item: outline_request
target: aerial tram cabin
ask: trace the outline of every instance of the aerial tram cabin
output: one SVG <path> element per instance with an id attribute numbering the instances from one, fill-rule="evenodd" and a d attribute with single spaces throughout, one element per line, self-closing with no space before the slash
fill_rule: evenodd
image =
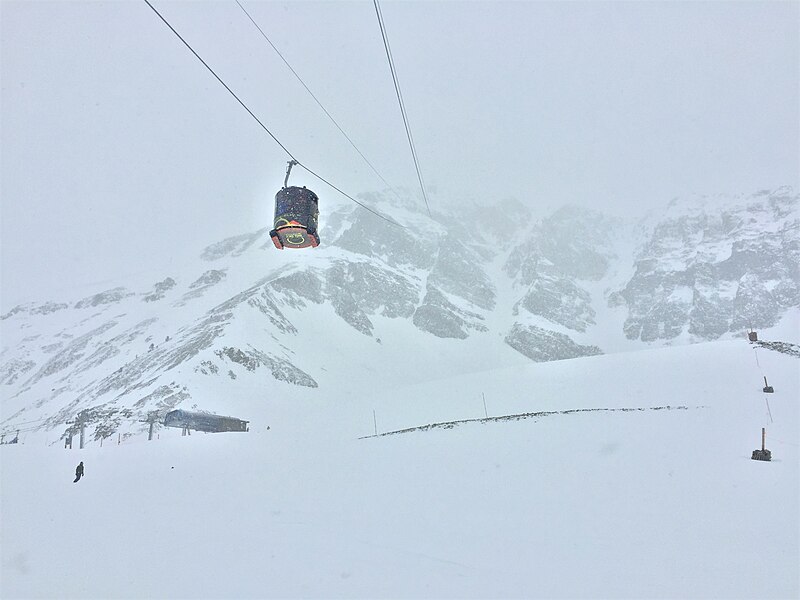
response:
<path id="1" fill-rule="evenodd" d="M 293 165 L 298 163 L 292 159 L 288 166 L 283 188 L 275 195 L 274 229 L 269 233 L 273 243 L 277 249 L 317 247 L 321 242 L 317 232 L 319 211 L 318 206 L 318 196 L 312 191 L 304 187 L 287 186 L 289 174 Z"/>

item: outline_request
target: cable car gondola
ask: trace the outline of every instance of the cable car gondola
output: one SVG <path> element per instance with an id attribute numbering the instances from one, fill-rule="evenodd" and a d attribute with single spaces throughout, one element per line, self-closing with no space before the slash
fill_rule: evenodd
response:
<path id="1" fill-rule="evenodd" d="M 275 195 L 274 229 L 269 233 L 273 243 L 277 249 L 318 247 L 320 240 L 317 232 L 319 211 L 318 206 L 318 196 L 312 191 L 304 187 L 287 186 L 289 174 L 293 165 L 298 163 L 292 159 L 288 166 L 283 188 Z"/>

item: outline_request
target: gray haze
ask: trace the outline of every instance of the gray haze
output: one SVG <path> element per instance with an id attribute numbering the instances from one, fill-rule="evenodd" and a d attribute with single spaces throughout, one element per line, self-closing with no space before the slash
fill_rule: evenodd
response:
<path id="1" fill-rule="evenodd" d="M 383 12 L 425 179 L 436 197 L 518 198 L 536 210 L 573 202 L 621 214 L 663 204 L 676 195 L 749 192 L 784 185 L 798 186 L 798 54 L 799 3 L 733 2 L 693 3 L 385 2 Z M 221 86 L 143 2 L 2 2 L 0 141 L 2 145 L 2 310 L 22 301 L 47 298 L 142 271 L 175 268 L 210 242 L 270 225 L 272 196 L 282 183 L 287 156 Z M 392 185 L 415 189 L 416 180 L 372 2 L 241 2 L 373 164 Z M 234 2 L 159 2 L 154 4 L 297 158 L 353 195 L 384 187 L 329 121 Z M 292 180 L 316 189 L 324 207 L 348 201 L 307 175 Z"/>

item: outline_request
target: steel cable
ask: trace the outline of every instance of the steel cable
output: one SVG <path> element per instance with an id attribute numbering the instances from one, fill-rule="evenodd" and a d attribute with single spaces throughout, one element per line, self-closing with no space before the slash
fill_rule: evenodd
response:
<path id="1" fill-rule="evenodd" d="M 395 66 L 393 60 L 382 14 L 378 0 L 373 0 L 380 27 L 384 45 L 394 85 L 406 131 L 408 140 L 423 197 L 429 216 L 432 216 L 428 201 L 427 195 L 412 134 L 400 88 Z"/>
<path id="2" fill-rule="evenodd" d="M 151 3 L 149 0 L 143 0 L 164 23 L 183 43 L 217 80 L 239 103 L 253 118 L 261 127 L 284 151 L 290 158 L 316 178 L 341 194 L 366 210 L 384 220 L 397 226 L 405 228 L 406 227 L 372 209 L 359 201 L 307 167 L 295 157 L 237 95 L 206 62 Z"/>

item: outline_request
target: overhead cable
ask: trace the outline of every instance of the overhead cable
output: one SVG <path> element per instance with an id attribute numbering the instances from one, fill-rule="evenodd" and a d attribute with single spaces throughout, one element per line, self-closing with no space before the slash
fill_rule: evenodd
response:
<path id="1" fill-rule="evenodd" d="M 164 23 L 183 43 L 217 80 L 239 103 L 253 118 L 261 127 L 284 151 L 291 159 L 296 161 L 298 165 L 304 169 L 319 180 L 371 213 L 388 222 L 394 225 L 405 228 L 406 227 L 370 208 L 307 167 L 294 156 L 252 111 L 247 106 L 192 47 L 151 3 L 149 0 L 143 0 Z"/>
<path id="2" fill-rule="evenodd" d="M 16 423 L 16 425 L 26 425 L 32 423 L 37 423 L 49 420 L 48 418 L 41 418 L 43 419 L 38 419 Z M 10 419 L 11 418 L 7 419 L 10 420 Z"/>
<path id="3" fill-rule="evenodd" d="M 288 61 L 246 9 L 239 0 L 235 0 L 237 4 L 248 18 L 258 30 L 262 36 L 272 48 L 288 68 L 313 99 L 329 119 L 382 182 L 397 196 L 400 197 L 394 189 L 360 150 L 349 136 L 329 112 Z"/>
<path id="4" fill-rule="evenodd" d="M 400 88 L 394 63 L 382 14 L 378 0 L 373 0 L 380 27 L 384 45 L 400 108 L 416 171 L 425 204 L 430 217 L 432 217 L 429 205 L 426 191 L 413 138 Z"/>

